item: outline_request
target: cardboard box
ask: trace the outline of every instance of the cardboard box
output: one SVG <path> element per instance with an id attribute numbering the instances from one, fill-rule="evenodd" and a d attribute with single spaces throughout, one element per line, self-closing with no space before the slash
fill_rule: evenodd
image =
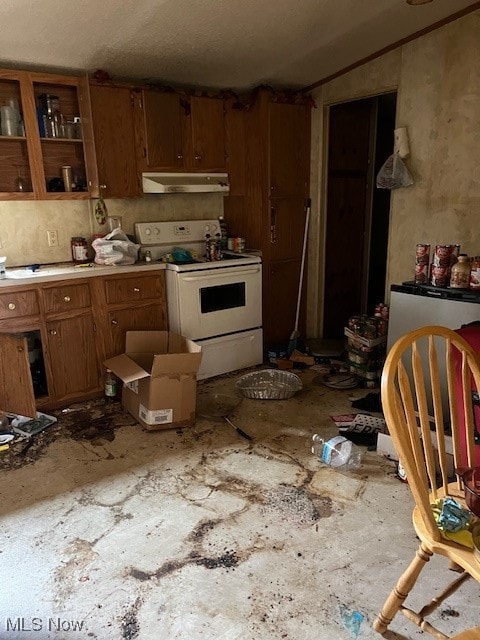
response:
<path id="1" fill-rule="evenodd" d="M 399 461 L 399 457 L 393 444 L 392 437 L 388 434 L 382 433 L 378 433 L 377 440 L 377 453 L 391 460 Z M 445 436 L 445 442 L 447 469 L 447 473 L 449 477 L 454 477 L 453 445 L 451 436 Z M 435 450 L 437 447 L 437 441 L 435 432 L 432 432 L 432 439 Z M 439 469 L 438 458 L 437 460 L 437 469 Z"/>
<path id="2" fill-rule="evenodd" d="M 348 328 L 346 326 L 344 329 L 344 335 L 351 340 L 356 343 L 368 347 L 375 347 L 381 344 L 386 343 L 387 337 L 386 335 L 381 336 L 373 339 L 369 339 L 359 335 Z"/>
<path id="3" fill-rule="evenodd" d="M 122 402 L 124 408 L 148 430 L 154 430 L 184 426 L 192 426 L 195 421 L 197 373 L 201 362 L 201 347 L 192 341 L 177 334 L 166 331 L 129 331 L 126 335 L 125 353 L 106 360 L 103 364 L 123 381 Z"/>

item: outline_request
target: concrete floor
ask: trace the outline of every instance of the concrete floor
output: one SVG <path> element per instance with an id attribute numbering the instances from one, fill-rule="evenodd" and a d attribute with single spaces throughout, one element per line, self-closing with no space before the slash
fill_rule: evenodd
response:
<path id="1" fill-rule="evenodd" d="M 194 429 L 145 432 L 115 405 L 105 408 L 102 401 L 73 407 L 33 445 L 12 463 L 19 468 L 0 469 L 1 513 L 0 527 L 1 553 L 0 638 L 11 640 L 29 638 L 140 640 L 317 640 L 379 638 L 370 625 L 394 583 L 415 552 L 417 542 L 410 523 L 411 503 L 410 489 L 395 477 L 395 465 L 368 451 L 359 470 L 344 475 L 321 464 L 309 451 L 312 433 L 336 434 L 330 414 L 351 411 L 350 396 L 364 397 L 366 390 L 334 391 L 315 383 L 313 371 L 301 373 L 305 389 L 289 401 L 244 400 L 233 416 L 235 422 L 254 437 L 253 443 L 241 438 L 228 424 L 199 419 Z M 435 618 L 447 634 L 479 624 L 478 585 L 469 583 L 442 605 Z M 444 583 L 443 561 L 434 559 L 424 572 L 417 591 L 434 595 Z M 198 384 L 199 399 L 210 393 L 234 393 L 235 374 Z M 396 640 L 425 637 L 397 616 L 388 637 Z"/>

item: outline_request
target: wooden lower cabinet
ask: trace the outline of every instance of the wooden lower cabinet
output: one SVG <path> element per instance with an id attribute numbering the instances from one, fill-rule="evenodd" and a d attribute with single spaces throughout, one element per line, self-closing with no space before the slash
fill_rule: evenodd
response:
<path id="1" fill-rule="evenodd" d="M 35 415 L 35 402 L 32 378 L 30 374 L 29 357 L 27 339 L 22 335 L 0 334 L 0 409 L 5 410 L 22 415 L 31 416 Z"/>
<path id="2" fill-rule="evenodd" d="M 125 333 L 130 330 L 167 330 L 167 325 L 164 273 L 160 270 L 143 276 L 136 272 L 108 277 L 97 276 L 32 285 L 28 287 L 16 286 L 0 291 L 0 409 L 24 415 L 35 415 L 35 409 L 44 411 L 103 394 L 104 359 L 122 353 L 125 348 Z M 40 384 L 36 384 L 34 360 L 42 368 Z"/>
<path id="3" fill-rule="evenodd" d="M 95 327 L 92 314 L 88 314 L 76 317 L 46 322 L 47 342 L 46 346 L 47 354 L 47 361 L 50 366 L 53 395 L 59 400 L 80 394 L 87 393 L 101 388 L 101 378 L 99 370 L 95 340 Z"/>
<path id="4" fill-rule="evenodd" d="M 125 344 L 125 335 L 127 331 L 133 330 L 137 331 L 148 330 L 165 330 L 167 326 L 165 309 L 165 305 L 159 304 L 152 304 L 144 307 L 128 308 L 109 312 L 110 338 L 110 350 L 108 357 L 120 354 L 124 352 Z"/>

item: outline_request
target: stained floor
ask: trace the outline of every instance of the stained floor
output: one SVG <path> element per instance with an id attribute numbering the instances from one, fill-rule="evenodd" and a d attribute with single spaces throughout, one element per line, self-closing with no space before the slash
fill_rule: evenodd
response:
<path id="1" fill-rule="evenodd" d="M 146 433 L 116 403 L 105 406 L 103 400 L 70 407 L 70 411 L 58 412 L 59 422 L 29 442 L 19 442 L 10 453 L 0 455 L 1 518 L 0 523 L 0 639 L 34 638 L 120 640 L 346 640 L 352 638 L 379 638 L 370 625 L 396 579 L 412 557 L 417 544 L 410 522 L 412 501 L 408 487 L 397 479 L 394 464 L 367 450 L 360 468 L 345 475 L 322 465 L 310 452 L 310 439 L 316 431 L 331 436 L 337 432 L 329 415 L 351 411 L 351 399 L 365 396 L 366 390 L 335 391 L 318 384 L 318 377 L 311 371 L 301 373 L 305 388 L 289 401 L 242 400 L 230 418 L 254 439 L 248 442 L 227 423 L 198 418 L 195 428 Z M 435 617 L 447 634 L 478 624 L 478 584 L 467 584 L 441 606 Z M 444 582 L 443 562 L 434 558 L 418 584 L 418 591 L 436 595 Z M 213 393 L 235 394 L 235 374 L 198 384 L 199 402 Z M 397 617 L 388 636 L 395 640 L 425 637 Z"/>

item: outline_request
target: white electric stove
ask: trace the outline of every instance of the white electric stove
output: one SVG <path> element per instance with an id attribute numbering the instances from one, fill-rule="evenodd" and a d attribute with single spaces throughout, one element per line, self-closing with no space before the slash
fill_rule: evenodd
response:
<path id="1" fill-rule="evenodd" d="M 207 260 L 205 254 L 205 234 L 215 237 L 219 230 L 219 220 L 182 220 L 184 221 L 141 223 L 135 224 L 135 233 L 142 258 L 148 250 L 153 261 L 166 259 L 166 275 L 168 318 L 170 330 L 190 338 L 202 346 L 202 362 L 198 378 L 203 379 L 262 363 L 263 358 L 262 307 L 262 266 L 260 256 L 246 253 L 223 252 L 223 259 L 212 261 Z M 172 256 L 187 251 L 193 257 L 192 261 L 171 262 Z"/>

